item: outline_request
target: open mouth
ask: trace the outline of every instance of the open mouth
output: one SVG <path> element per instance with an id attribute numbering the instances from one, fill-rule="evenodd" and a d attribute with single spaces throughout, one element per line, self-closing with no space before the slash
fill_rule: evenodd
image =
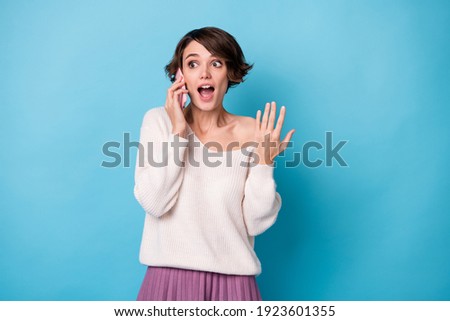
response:
<path id="1" fill-rule="evenodd" d="M 213 95 L 214 91 L 214 87 L 209 85 L 203 85 L 198 88 L 198 91 L 201 97 L 205 100 L 209 100 Z"/>

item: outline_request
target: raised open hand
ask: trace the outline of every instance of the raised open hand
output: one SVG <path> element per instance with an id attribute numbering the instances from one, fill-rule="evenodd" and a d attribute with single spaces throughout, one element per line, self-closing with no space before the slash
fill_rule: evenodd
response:
<path id="1" fill-rule="evenodd" d="M 258 163 L 261 164 L 272 164 L 275 157 L 283 151 L 285 150 L 291 138 L 295 131 L 295 129 L 290 130 L 281 143 L 280 140 L 280 136 L 285 116 L 286 110 L 284 106 L 281 108 L 278 120 L 274 129 L 276 113 L 276 102 L 266 103 L 263 116 L 261 121 L 261 111 L 258 109 L 256 116 L 254 140 L 258 144 L 254 151 L 259 156 Z"/>

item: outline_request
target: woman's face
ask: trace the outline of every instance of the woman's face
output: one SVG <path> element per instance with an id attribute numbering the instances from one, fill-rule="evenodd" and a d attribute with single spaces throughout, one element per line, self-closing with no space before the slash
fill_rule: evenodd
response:
<path id="1" fill-rule="evenodd" d="M 224 60 L 211 54 L 203 45 L 193 40 L 186 47 L 183 54 L 183 73 L 184 77 L 191 101 L 195 106 L 203 110 L 212 110 L 222 106 L 223 99 L 228 87 L 227 68 Z"/>

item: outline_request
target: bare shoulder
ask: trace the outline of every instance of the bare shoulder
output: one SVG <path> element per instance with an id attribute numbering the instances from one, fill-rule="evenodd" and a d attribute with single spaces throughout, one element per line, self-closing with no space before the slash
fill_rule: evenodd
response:
<path id="1" fill-rule="evenodd" d="M 256 119 L 253 118 L 248 116 L 239 116 L 239 120 L 240 126 L 242 126 L 244 128 L 248 128 L 252 130 L 254 130 L 254 126 L 255 126 Z"/>
<path id="2" fill-rule="evenodd" d="M 238 136 L 242 139 L 246 141 L 248 141 L 252 139 L 253 138 L 256 119 L 246 116 L 235 116 L 237 117 L 237 121 L 236 130 Z"/>

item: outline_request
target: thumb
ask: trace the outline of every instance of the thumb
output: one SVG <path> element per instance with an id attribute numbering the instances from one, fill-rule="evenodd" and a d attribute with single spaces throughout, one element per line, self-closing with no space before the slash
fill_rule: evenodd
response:
<path id="1" fill-rule="evenodd" d="M 280 145 L 280 153 L 286 149 L 292 137 L 295 132 L 295 129 L 294 129 L 290 131 L 283 140 Z"/>

